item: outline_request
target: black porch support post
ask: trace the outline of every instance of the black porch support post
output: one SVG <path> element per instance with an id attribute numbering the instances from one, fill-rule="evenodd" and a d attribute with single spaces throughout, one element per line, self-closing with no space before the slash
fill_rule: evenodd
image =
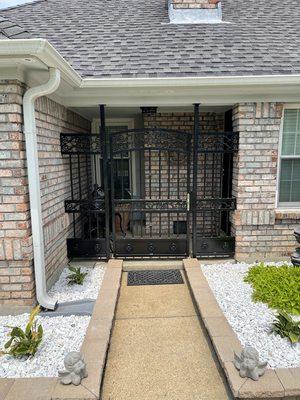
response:
<path id="1" fill-rule="evenodd" d="M 200 140 L 200 123 L 199 119 L 200 105 L 201 104 L 197 103 L 194 106 L 194 126 L 193 149 L 193 183 L 192 206 L 192 245 L 193 243 L 192 250 L 192 254 L 195 259 L 197 252 L 197 185 L 198 163 L 198 155 Z"/>
<path id="2" fill-rule="evenodd" d="M 102 149 L 103 149 L 102 153 L 103 161 L 103 173 L 105 197 L 105 223 L 106 253 L 108 260 L 110 257 L 110 209 L 109 205 L 110 201 L 110 196 L 108 182 L 108 143 L 106 130 L 105 125 L 105 105 L 102 104 L 99 106 L 100 110 L 100 140 L 103 144 Z"/>

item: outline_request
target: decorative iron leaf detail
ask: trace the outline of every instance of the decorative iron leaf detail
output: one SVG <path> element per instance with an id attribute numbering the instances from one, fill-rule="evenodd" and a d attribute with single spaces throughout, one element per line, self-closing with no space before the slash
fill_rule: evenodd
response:
<path id="1" fill-rule="evenodd" d="M 103 152 L 103 140 L 102 142 L 99 134 L 93 134 L 71 133 L 73 134 L 66 133 L 62 133 L 60 138 L 61 144 L 61 154 L 102 154 Z"/>
<path id="2" fill-rule="evenodd" d="M 115 200 L 115 211 L 119 212 L 126 211 L 136 212 L 138 211 L 142 212 L 153 211 L 159 211 L 186 212 L 187 208 L 187 202 L 184 200 L 161 200 L 157 201 L 153 200 L 142 200 Z"/>
<path id="3" fill-rule="evenodd" d="M 201 135 L 199 147 L 199 153 L 232 153 L 238 151 L 239 137 L 238 132 L 217 132 L 215 133 L 206 133 Z"/>
<path id="4" fill-rule="evenodd" d="M 88 201 L 90 200 L 66 200 L 65 203 L 65 212 L 68 213 L 80 213 L 80 212 L 84 213 L 95 212 L 104 213 L 105 211 L 105 202 L 100 200 L 92 201 L 94 200 Z"/>
<path id="5" fill-rule="evenodd" d="M 218 210 L 222 211 L 229 210 L 235 210 L 236 208 L 236 199 L 234 198 L 225 199 L 221 198 L 210 198 L 204 199 L 206 198 L 202 199 L 197 199 L 196 203 L 196 207 L 198 211 L 208 210 L 206 211 Z"/>
<path id="6" fill-rule="evenodd" d="M 174 242 L 170 244 L 169 248 L 172 253 L 175 253 L 177 249 L 177 246 Z"/>
<path id="7" fill-rule="evenodd" d="M 147 247 L 150 254 L 151 252 L 151 254 L 154 253 L 155 249 L 155 247 L 153 243 L 149 243 Z"/>
<path id="8" fill-rule="evenodd" d="M 136 129 L 118 132 L 111 134 L 110 141 L 111 145 L 110 146 L 113 154 L 123 153 L 128 151 L 139 150 L 148 151 L 146 150 L 159 151 L 174 151 L 182 153 L 186 153 L 191 139 L 191 133 L 188 132 L 172 130 L 160 128 L 146 128 L 142 129 Z"/>

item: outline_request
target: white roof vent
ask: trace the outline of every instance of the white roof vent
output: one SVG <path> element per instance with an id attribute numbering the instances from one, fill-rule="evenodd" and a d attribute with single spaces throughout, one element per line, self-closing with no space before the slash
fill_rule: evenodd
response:
<path id="1" fill-rule="evenodd" d="M 18 6 L 35 2 L 39 1 L 41 0 L 0 0 L 0 10 L 2 10 L 15 7 Z"/>
<path id="2" fill-rule="evenodd" d="M 190 24 L 209 23 L 207 24 L 222 23 L 222 17 L 221 0 L 168 0 L 168 10 L 170 22 L 176 24 Z"/>

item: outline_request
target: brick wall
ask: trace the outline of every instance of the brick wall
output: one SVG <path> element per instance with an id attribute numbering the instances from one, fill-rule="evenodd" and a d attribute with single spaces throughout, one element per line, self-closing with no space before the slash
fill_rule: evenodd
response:
<path id="1" fill-rule="evenodd" d="M 282 104 L 276 103 L 242 103 L 234 107 L 233 114 L 234 129 L 240 132 L 239 152 L 235 159 L 234 165 L 233 188 L 233 194 L 237 199 L 237 209 L 233 221 L 236 238 L 236 259 L 241 260 L 281 259 L 289 256 L 291 252 L 295 249 L 296 243 L 293 236 L 293 231 L 300 218 L 299 214 L 293 213 L 276 212 L 275 208 L 276 200 L 277 173 L 279 140 L 282 111 Z"/>
<path id="2" fill-rule="evenodd" d="M 186 8 L 195 9 L 216 9 L 220 0 L 172 0 L 172 5 L 173 3 L 174 8 L 181 9 L 188 9 Z"/>
<path id="3" fill-rule="evenodd" d="M 38 99 L 36 103 L 36 121 L 38 133 L 39 158 L 41 190 L 42 213 L 43 217 L 46 261 L 46 273 L 49 287 L 56 279 L 58 274 L 67 261 L 66 246 L 66 237 L 70 236 L 71 232 L 71 215 L 64 213 L 64 200 L 70 198 L 71 188 L 70 184 L 69 159 L 61 156 L 60 147 L 60 132 L 90 132 L 91 127 L 90 122 L 73 112 L 45 97 Z M 81 160 L 82 180 L 82 188 L 86 187 L 86 167 L 85 160 Z M 75 164 L 73 175 L 75 177 L 74 186 L 74 190 L 78 192 L 77 177 L 77 168 Z"/>
<path id="4" fill-rule="evenodd" d="M 34 283 L 32 241 L 30 226 L 30 220 L 28 186 L 26 170 L 24 136 L 22 132 L 22 97 L 25 90 L 24 86 L 18 81 L 0 81 L 0 304 L 21 305 L 31 305 L 34 301 Z M 46 253 L 47 275 L 49 285 L 56 277 L 57 273 L 66 261 L 66 254 L 65 239 L 69 232 L 69 218 L 64 214 L 63 201 L 70 193 L 68 162 L 60 156 L 59 136 L 61 131 L 83 131 L 91 129 L 89 122 L 47 98 L 38 99 L 36 106 L 40 171 Z"/>

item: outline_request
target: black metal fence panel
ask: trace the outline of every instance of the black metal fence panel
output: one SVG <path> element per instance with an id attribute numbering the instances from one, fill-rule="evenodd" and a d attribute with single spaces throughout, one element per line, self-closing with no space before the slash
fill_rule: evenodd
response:
<path id="1" fill-rule="evenodd" d="M 70 187 L 70 196 L 65 202 L 65 211 L 71 215 L 73 234 L 67 241 L 69 257 L 109 258 L 112 254 L 117 257 L 184 257 L 190 255 L 201 257 L 226 257 L 234 255 L 235 240 L 232 231 L 232 214 L 236 207 L 236 202 L 232 194 L 232 179 L 234 154 L 238 151 L 238 134 L 231 132 L 221 132 L 201 134 L 199 122 L 199 105 L 195 104 L 195 127 L 192 133 L 158 128 L 148 128 L 110 132 L 105 128 L 104 107 L 100 107 L 101 121 L 100 134 L 65 133 L 61 134 L 61 152 L 69 159 Z"/>

